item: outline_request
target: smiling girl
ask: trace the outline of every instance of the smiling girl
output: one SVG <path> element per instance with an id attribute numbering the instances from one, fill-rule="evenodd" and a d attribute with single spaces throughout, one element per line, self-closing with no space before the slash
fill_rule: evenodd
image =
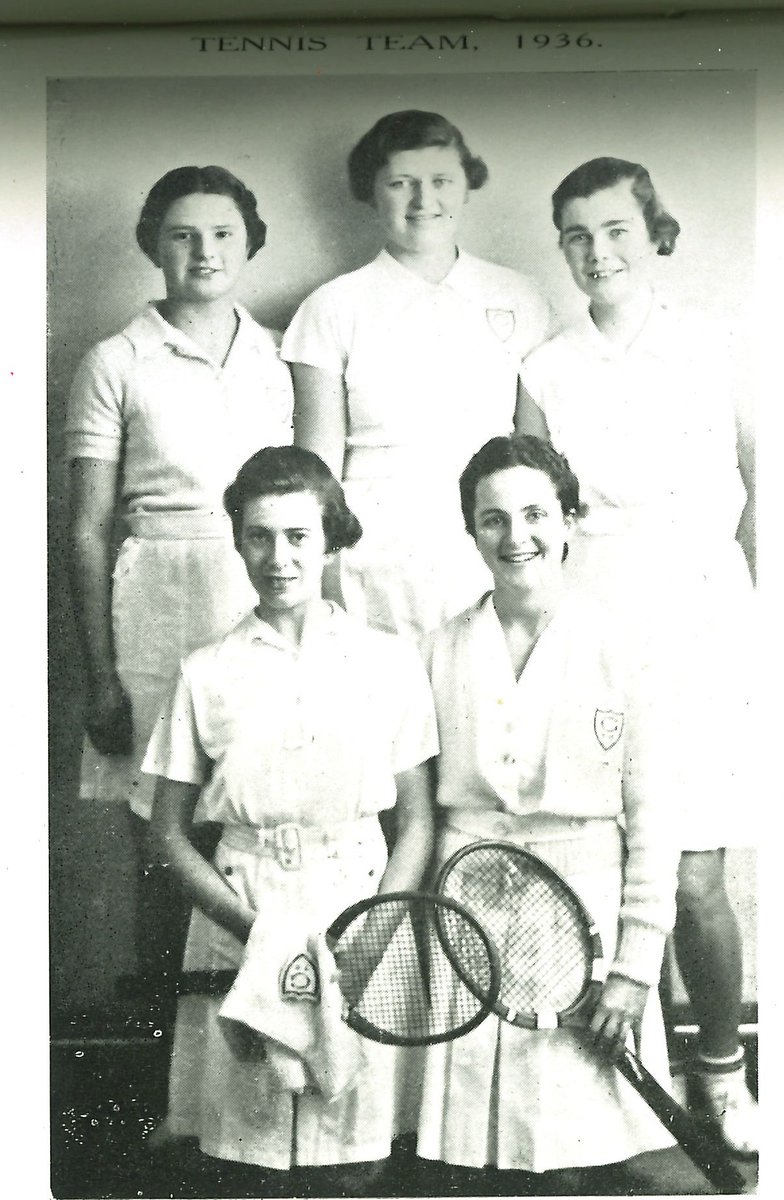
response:
<path id="1" fill-rule="evenodd" d="M 739 1032 L 742 981 L 740 936 L 724 885 L 724 847 L 749 845 L 752 825 L 749 763 L 754 759 L 747 674 L 752 586 L 740 539 L 751 558 L 752 455 L 738 434 L 729 388 L 730 373 L 719 333 L 692 313 L 674 311 L 655 294 L 657 256 L 671 255 L 681 227 L 663 207 L 644 166 L 618 159 L 602 157 L 583 164 L 564 179 L 553 194 L 553 218 L 570 275 L 590 302 L 583 320 L 531 354 L 521 375 L 528 399 L 521 424 L 530 432 L 549 435 L 578 473 L 590 509 L 572 543 L 566 578 L 578 594 L 594 594 L 619 623 L 632 626 L 647 644 L 648 657 L 664 669 L 673 725 L 668 754 L 678 765 L 678 838 L 682 851 L 675 942 L 679 966 L 701 1028 L 695 1080 L 729 1147 L 745 1155 L 756 1151 L 756 1107 L 746 1088 Z"/>
<path id="2" fill-rule="evenodd" d="M 165 298 L 151 304 L 120 333 L 91 349 L 79 368 L 71 392 L 66 428 L 66 446 L 71 465 L 70 572 L 83 653 L 88 696 L 81 788 L 85 798 L 131 803 L 139 847 L 142 906 L 137 929 L 139 957 L 148 970 L 157 971 L 175 933 L 167 928 L 176 918 L 176 899 L 167 893 L 152 895 L 143 842 L 152 803 L 152 781 L 140 774 L 140 762 L 165 692 L 182 656 L 229 629 L 253 598 L 233 550 L 230 523 L 221 512 L 221 494 L 243 460 L 260 445 L 291 442 L 293 396 L 288 369 L 279 359 L 274 333 L 258 325 L 233 299 L 243 270 L 264 244 L 266 232 L 251 191 L 225 168 L 187 166 L 174 169 L 157 181 L 144 203 L 136 232 L 140 249 L 163 274 Z M 117 514 L 124 540 L 114 561 Z"/>
<path id="3" fill-rule="evenodd" d="M 373 208 L 384 246 L 374 261 L 321 287 L 302 304 L 283 340 L 283 357 L 292 363 L 295 386 L 295 442 L 319 453 L 345 483 L 348 496 L 366 531 L 360 547 L 340 556 L 340 577 L 329 580 L 333 594 L 376 627 L 418 635 L 466 604 L 489 580 L 465 533 L 456 501 L 458 473 L 473 449 L 493 434 L 510 432 L 514 423 L 519 360 L 546 336 L 550 313 L 533 282 L 510 269 L 477 259 L 459 247 L 460 225 L 471 193 L 483 186 L 489 174 L 483 161 L 471 153 L 460 131 L 440 114 L 409 109 L 382 117 L 360 140 L 349 155 L 349 179 L 353 196 Z"/>
<path id="4" fill-rule="evenodd" d="M 281 957 L 269 963 L 276 1003 L 298 1007 L 277 984 L 302 949 L 297 931 L 318 934 L 348 904 L 376 892 L 417 887 L 432 849 L 428 762 L 436 751 L 435 720 L 425 672 L 415 649 L 363 625 L 321 598 L 322 571 L 339 550 L 356 543 L 362 533 L 338 483 L 318 456 L 296 447 L 263 448 L 244 464 L 225 496 L 238 554 L 258 599 L 255 607 L 226 637 L 186 658 L 170 704 L 158 721 L 144 767 L 158 778 L 153 826 L 157 857 L 170 865 L 194 909 L 185 956 L 186 969 L 210 970 L 240 967 L 251 928 L 275 942 Z M 202 1151 L 216 1158 L 279 1169 L 365 1163 L 365 1167 L 322 1175 L 312 1194 L 332 1195 L 373 1186 L 368 1161 L 383 1160 L 389 1153 L 393 1119 L 395 1054 L 389 1047 L 368 1047 L 366 1069 L 352 1085 L 331 1100 L 321 1094 L 313 1079 L 288 1086 L 273 1069 L 274 1049 L 243 1057 L 224 1035 L 218 1013 L 223 1000 L 193 995 L 180 1001 L 172 1064 L 167 1132 L 199 1138 Z M 219 821 L 223 837 L 211 862 L 191 845 L 193 822 Z M 396 842 L 389 860 L 377 814 L 395 808 Z"/>

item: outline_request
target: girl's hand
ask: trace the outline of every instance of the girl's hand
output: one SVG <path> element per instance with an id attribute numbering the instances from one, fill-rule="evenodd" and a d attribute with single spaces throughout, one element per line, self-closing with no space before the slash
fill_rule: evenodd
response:
<path id="1" fill-rule="evenodd" d="M 96 749 L 103 755 L 129 755 L 133 749 L 133 733 L 131 704 L 116 675 L 112 675 L 98 683 L 92 688 L 87 717 L 85 723 L 87 732 Z"/>
<path id="2" fill-rule="evenodd" d="M 589 1025 L 596 1047 L 611 1059 L 622 1057 L 630 1031 L 637 1038 L 639 1034 L 643 1013 L 649 990 L 648 985 L 610 974 L 605 982 Z"/>

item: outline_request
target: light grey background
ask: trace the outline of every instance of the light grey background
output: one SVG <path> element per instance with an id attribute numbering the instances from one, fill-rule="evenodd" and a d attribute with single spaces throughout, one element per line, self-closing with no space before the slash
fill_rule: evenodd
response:
<path id="1" fill-rule="evenodd" d="M 160 276 L 135 245 L 134 228 L 145 194 L 160 175 L 176 165 L 218 163 L 237 173 L 254 191 L 269 229 L 268 244 L 247 267 L 240 299 L 262 323 L 283 329 L 300 300 L 322 281 L 360 265 L 378 251 L 378 235 L 371 209 L 350 199 L 344 163 L 350 147 L 381 114 L 408 107 L 439 110 L 460 127 L 471 149 L 486 159 L 491 180 L 469 200 L 462 240 L 467 250 L 534 275 L 564 319 L 583 305 L 562 261 L 550 217 L 549 196 L 561 177 L 580 162 L 603 153 L 643 162 L 683 231 L 673 258 L 658 260 L 661 290 L 674 301 L 696 306 L 738 330 L 740 378 L 750 375 L 743 331 L 753 280 L 755 209 L 754 72 L 624 72 L 418 76 L 317 76 L 311 77 L 51 80 L 49 84 L 48 148 L 51 605 L 53 710 L 52 881 L 55 946 L 53 979 L 56 1000 L 87 1003 L 108 996 L 117 973 L 134 969 L 130 939 L 131 857 L 123 812 L 77 801 L 80 681 L 64 578 L 65 477 L 60 458 L 65 398 L 77 361 L 93 342 L 118 330 L 150 299 L 161 296 Z M 731 884 L 747 930 L 746 996 L 755 992 L 753 861 L 745 855 L 731 860 Z"/>

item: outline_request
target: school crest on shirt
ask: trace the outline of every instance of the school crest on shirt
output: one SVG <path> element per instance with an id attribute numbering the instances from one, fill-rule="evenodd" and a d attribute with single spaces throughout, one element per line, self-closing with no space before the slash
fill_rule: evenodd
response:
<path id="1" fill-rule="evenodd" d="M 624 723 L 624 714 L 605 710 L 597 709 L 594 718 L 594 731 L 601 748 L 607 751 L 614 747 L 620 739 L 623 731 Z"/>
<path id="2" fill-rule="evenodd" d="M 319 997 L 319 983 L 316 965 L 312 959 L 305 953 L 300 953 L 286 965 L 282 969 L 280 977 L 280 995 L 283 1000 L 303 1000 L 316 1001 Z"/>
<path id="3" fill-rule="evenodd" d="M 516 323 L 514 310 L 499 308 L 486 308 L 486 318 L 489 326 L 494 335 L 502 342 L 508 341 L 514 332 Z"/>

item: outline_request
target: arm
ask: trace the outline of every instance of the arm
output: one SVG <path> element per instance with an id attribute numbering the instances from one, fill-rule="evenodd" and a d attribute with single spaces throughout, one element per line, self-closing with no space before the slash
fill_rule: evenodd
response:
<path id="1" fill-rule="evenodd" d="M 129 753 L 132 748 L 130 709 L 116 672 L 111 625 L 111 568 L 113 529 L 118 477 L 118 463 L 92 458 L 77 458 L 72 461 L 69 524 L 68 568 L 74 607 L 88 683 L 88 705 L 87 728 L 96 747 L 101 753 Z"/>
<path id="2" fill-rule="evenodd" d="M 295 392 L 294 411 L 294 443 L 319 455 L 330 468 L 338 481 L 343 478 L 347 424 L 347 404 L 344 378 L 321 368 L 295 362 L 291 364 Z M 340 555 L 336 554 L 326 565 L 323 578 L 322 592 L 325 598 L 343 604 L 342 588 L 340 582 Z"/>
<path id="3" fill-rule="evenodd" d="M 394 847 L 379 887 L 379 893 L 401 890 L 414 890 L 419 886 L 432 854 L 434 830 L 434 825 L 429 763 L 423 763 L 399 773 L 395 776 L 397 799 L 394 811 L 396 822 Z"/>
<path id="4" fill-rule="evenodd" d="M 650 988 L 658 983 L 665 940 L 674 922 L 679 850 L 672 835 L 674 813 L 670 812 L 675 792 L 667 768 L 671 760 L 673 739 L 667 727 L 667 682 L 652 663 L 637 665 L 627 704 L 622 790 L 625 848 L 618 943 L 591 1025 L 598 1047 L 612 1056 L 621 1053 L 629 1031 L 638 1033 Z M 627 648 L 627 662 L 638 657 L 631 646 Z"/>
<path id="5" fill-rule="evenodd" d="M 342 480 L 343 474 L 347 429 L 347 396 L 343 377 L 323 369 L 294 361 L 291 365 L 294 382 L 294 443 L 319 455 L 330 468 L 337 479 Z"/>
<path id="6" fill-rule="evenodd" d="M 187 896 L 209 917 L 236 937 L 244 944 L 247 940 L 256 914 L 249 909 L 218 872 L 192 845 L 188 835 L 200 789 L 198 785 L 158 777 L 151 827 L 152 860 L 158 865 L 171 869 Z"/>
<path id="7" fill-rule="evenodd" d="M 517 400 L 515 412 L 514 425 L 515 432 L 519 434 L 528 434 L 550 441 L 550 436 L 546 421 L 541 410 L 526 389 L 522 381 L 518 378 Z"/>

